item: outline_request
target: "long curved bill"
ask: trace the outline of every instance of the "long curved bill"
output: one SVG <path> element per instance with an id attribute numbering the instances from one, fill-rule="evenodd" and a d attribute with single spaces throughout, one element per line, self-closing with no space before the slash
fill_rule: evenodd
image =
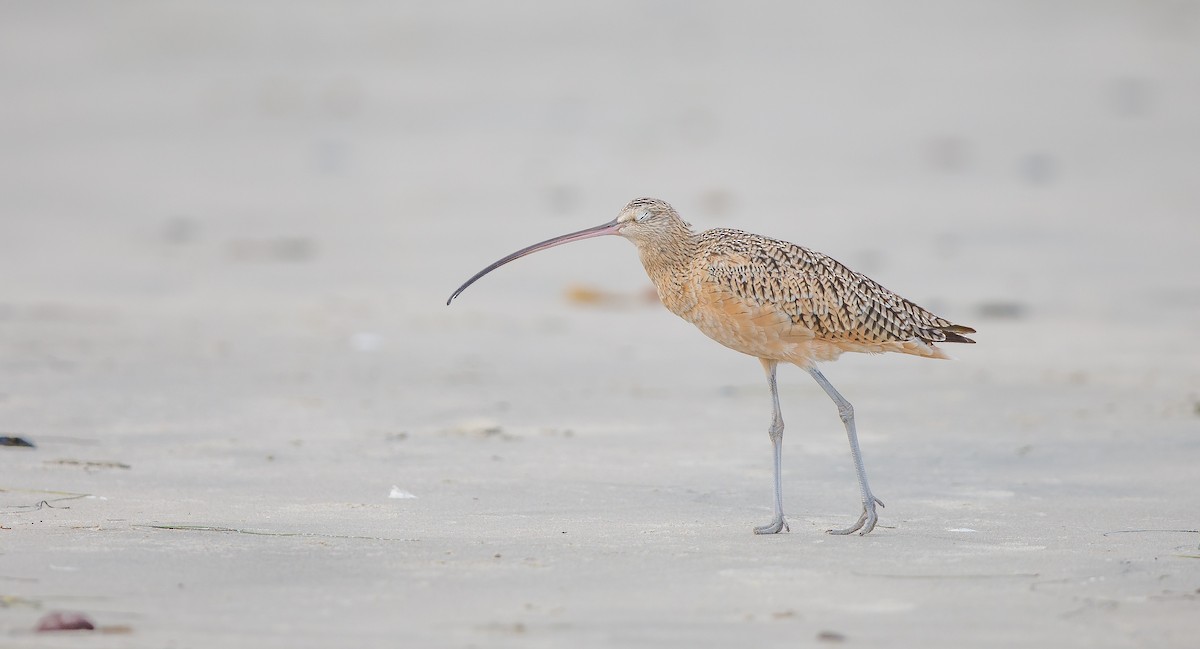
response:
<path id="1" fill-rule="evenodd" d="M 467 288 L 479 279 L 490 272 L 510 262 L 538 251 L 579 240 L 601 236 L 618 234 L 620 224 L 615 219 L 607 223 L 587 229 L 557 237 L 526 247 L 503 258 L 488 266 L 473 276 L 460 286 L 449 298 L 446 304 L 448 305 Z"/>

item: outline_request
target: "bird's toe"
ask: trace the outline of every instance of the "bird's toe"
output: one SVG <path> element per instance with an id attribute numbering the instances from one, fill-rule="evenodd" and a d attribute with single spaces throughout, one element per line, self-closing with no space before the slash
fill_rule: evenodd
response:
<path id="1" fill-rule="evenodd" d="M 784 531 L 790 532 L 790 529 L 786 521 L 782 516 L 768 524 L 753 528 L 753 532 L 758 535 L 775 534 Z"/>

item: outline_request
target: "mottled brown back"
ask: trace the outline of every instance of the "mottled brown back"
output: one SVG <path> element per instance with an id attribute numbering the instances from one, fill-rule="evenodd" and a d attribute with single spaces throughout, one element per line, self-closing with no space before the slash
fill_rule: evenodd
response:
<path id="1" fill-rule="evenodd" d="M 696 236 L 697 252 L 708 270 L 705 282 L 717 285 L 741 299 L 786 314 L 793 324 L 810 329 L 819 339 L 872 344 L 909 341 L 916 339 L 930 343 L 949 342 L 974 343 L 962 334 L 975 332 L 969 327 L 954 324 L 903 298 L 862 274 L 851 270 L 827 255 L 790 243 L 732 229 L 711 229 Z"/>

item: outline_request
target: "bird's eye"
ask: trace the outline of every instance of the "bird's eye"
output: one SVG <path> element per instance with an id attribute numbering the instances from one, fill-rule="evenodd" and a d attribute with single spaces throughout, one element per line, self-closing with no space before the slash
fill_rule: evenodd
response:
<path id="1" fill-rule="evenodd" d="M 650 211 L 643 211 L 638 214 L 635 220 L 638 222 L 643 222 L 647 220 L 650 216 Z"/>

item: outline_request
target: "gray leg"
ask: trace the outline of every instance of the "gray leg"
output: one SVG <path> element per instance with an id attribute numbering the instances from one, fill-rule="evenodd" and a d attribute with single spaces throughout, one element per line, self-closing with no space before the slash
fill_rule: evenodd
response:
<path id="1" fill-rule="evenodd" d="M 773 403 L 773 417 L 769 432 L 769 436 L 773 446 L 775 517 L 769 524 L 757 527 L 753 530 L 755 534 L 771 534 L 790 530 L 784 517 L 782 505 L 781 458 L 784 423 L 781 415 L 776 378 L 777 361 L 760 359 L 767 376 Z"/>
<path id="2" fill-rule="evenodd" d="M 883 508 L 883 502 L 874 497 L 869 487 L 855 428 L 853 407 L 828 381 L 819 370 L 809 366 L 808 371 L 837 405 L 840 417 L 844 423 L 857 473 L 863 505 L 863 511 L 856 523 L 849 528 L 838 530 L 826 530 L 830 534 L 846 535 L 861 530 L 860 535 L 864 535 L 872 531 L 877 521 L 876 504 Z"/>

